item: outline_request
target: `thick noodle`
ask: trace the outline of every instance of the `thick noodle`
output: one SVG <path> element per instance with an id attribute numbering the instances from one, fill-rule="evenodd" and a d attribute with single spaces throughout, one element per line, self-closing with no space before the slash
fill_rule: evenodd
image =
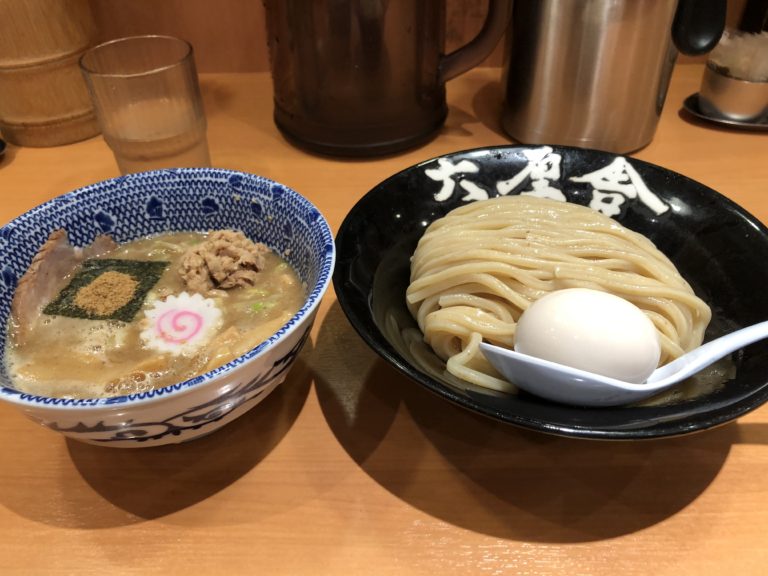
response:
<path id="1" fill-rule="evenodd" d="M 517 320 L 532 302 L 554 290 L 575 287 L 583 287 L 606 291 L 625 298 L 642 309 L 655 324 L 660 337 L 663 364 L 700 345 L 711 316 L 710 309 L 694 292 L 667 257 L 647 238 L 622 226 L 614 220 L 585 206 L 527 196 L 505 196 L 461 206 L 430 225 L 420 240 L 412 258 L 410 283 L 406 295 L 408 308 L 417 321 L 426 342 L 447 364 L 448 372 L 468 382 L 502 391 L 514 391 L 514 386 L 502 379 L 485 359 L 478 348 L 482 340 L 513 348 Z"/>

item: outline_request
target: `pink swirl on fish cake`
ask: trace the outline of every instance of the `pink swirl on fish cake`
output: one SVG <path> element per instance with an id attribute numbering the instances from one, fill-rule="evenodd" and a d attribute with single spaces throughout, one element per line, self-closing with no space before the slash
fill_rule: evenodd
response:
<path id="1" fill-rule="evenodd" d="M 140 337 L 144 345 L 161 353 L 180 354 L 193 354 L 201 347 L 207 344 L 220 328 L 223 320 L 222 315 L 214 300 L 206 298 L 199 294 L 190 294 L 182 292 L 176 296 L 170 295 L 164 300 L 158 300 L 145 310 Z"/>
<path id="2" fill-rule="evenodd" d="M 167 342 L 177 344 L 184 344 L 200 333 L 204 323 L 204 317 L 199 313 L 191 310 L 179 309 L 173 309 L 165 312 L 158 317 L 155 325 L 158 335 Z"/>

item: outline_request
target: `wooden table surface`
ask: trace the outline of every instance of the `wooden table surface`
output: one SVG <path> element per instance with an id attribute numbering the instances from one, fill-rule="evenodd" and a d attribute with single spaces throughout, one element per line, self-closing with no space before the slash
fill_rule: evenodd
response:
<path id="1" fill-rule="evenodd" d="M 9 405 L 0 405 L 0 574 L 313 574 L 521 574 L 656 575 L 765 574 L 768 566 L 768 406 L 717 429 L 677 439 L 616 443 L 564 439 L 521 430 L 476 416 L 424 391 L 378 358 L 353 331 L 330 290 L 325 298 L 310 341 L 284 384 L 253 411 L 211 436 L 185 445 L 135 450 L 108 449 L 69 441 L 28 421 Z M 267 74 L 203 75 L 201 80 L 209 122 L 209 141 L 214 165 L 259 173 L 294 187 L 318 206 L 336 231 L 350 207 L 370 188 L 389 175 L 418 161 L 455 150 L 510 143 L 499 128 L 499 69 L 479 69 L 448 84 L 450 113 L 441 135 L 421 149 L 382 159 L 347 161 L 311 156 L 286 144 L 271 122 L 271 84 Z M 690 176 L 730 197 L 768 223 L 768 134 L 722 129 L 680 115 L 681 102 L 699 88 L 701 65 L 678 65 L 654 142 L 634 156 Z M 0 164 L 0 220 L 4 222 L 51 197 L 118 173 L 110 151 L 101 138 L 52 149 L 10 148 Z"/>

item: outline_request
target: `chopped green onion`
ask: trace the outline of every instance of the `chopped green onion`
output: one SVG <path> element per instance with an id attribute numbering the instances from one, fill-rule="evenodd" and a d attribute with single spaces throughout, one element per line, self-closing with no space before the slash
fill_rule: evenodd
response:
<path id="1" fill-rule="evenodd" d="M 248 308 L 249 312 L 256 313 L 272 308 L 277 304 L 273 301 L 261 301 L 259 302 L 255 302 L 250 304 Z"/>

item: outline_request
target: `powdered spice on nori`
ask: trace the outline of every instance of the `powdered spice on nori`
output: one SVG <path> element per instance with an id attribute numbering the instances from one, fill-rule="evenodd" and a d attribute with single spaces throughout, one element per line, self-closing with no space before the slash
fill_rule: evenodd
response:
<path id="1" fill-rule="evenodd" d="M 118 320 L 129 323 L 141 307 L 148 293 L 157 282 L 169 264 L 168 262 L 115 259 L 91 259 L 83 262 L 81 270 L 77 272 L 70 282 L 59 294 L 56 298 L 43 309 L 44 314 L 57 315 L 94 320 Z M 96 310 L 104 310 L 104 306 L 85 307 L 78 305 L 78 295 L 85 287 L 94 287 L 93 283 L 104 274 L 113 271 L 134 281 L 125 283 L 132 293 L 126 295 L 126 304 L 116 303 L 117 308 L 105 314 L 99 314 Z M 83 293 L 86 297 L 91 293 L 95 296 L 101 294 L 98 289 L 84 291 L 81 295 L 81 304 Z M 114 281 L 119 275 L 114 274 L 109 276 Z"/>

